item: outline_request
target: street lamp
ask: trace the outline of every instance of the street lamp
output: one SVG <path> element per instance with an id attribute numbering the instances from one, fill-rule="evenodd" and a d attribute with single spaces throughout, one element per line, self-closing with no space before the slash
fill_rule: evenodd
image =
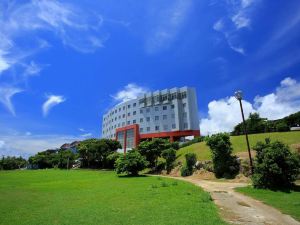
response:
<path id="1" fill-rule="evenodd" d="M 235 95 L 235 98 L 239 101 L 242 117 L 243 121 L 243 125 L 244 133 L 246 137 L 246 139 L 248 151 L 250 163 L 251 174 L 253 174 L 254 170 L 253 172 L 253 166 L 251 154 L 247 131 L 246 126 L 244 115 L 242 103 L 243 94 L 242 91 L 238 90 L 240 91 L 236 91 L 234 95 Z"/>

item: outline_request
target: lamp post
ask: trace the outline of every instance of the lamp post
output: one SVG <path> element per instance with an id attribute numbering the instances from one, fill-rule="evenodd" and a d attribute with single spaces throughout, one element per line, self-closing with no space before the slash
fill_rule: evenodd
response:
<path id="1" fill-rule="evenodd" d="M 253 174 L 254 170 L 253 172 L 253 166 L 251 154 L 249 142 L 247 130 L 245 120 L 243 109 L 242 102 L 243 95 L 242 91 L 236 91 L 234 95 L 235 95 L 235 98 L 239 101 L 242 117 L 243 121 L 243 125 L 244 133 L 246 137 L 246 139 L 248 151 L 250 163 L 251 174 Z"/>

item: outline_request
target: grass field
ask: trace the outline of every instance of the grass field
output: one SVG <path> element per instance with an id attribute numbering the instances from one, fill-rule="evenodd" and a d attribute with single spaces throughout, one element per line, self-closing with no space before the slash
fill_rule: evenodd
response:
<path id="1" fill-rule="evenodd" d="M 106 171 L 78 170 L 69 171 L 59 170 L 38 170 L 34 171 L 22 171 L 0 172 L 0 224 L 7 225 L 27 225 L 40 224 L 38 225 L 69 224 L 100 224 L 107 225 L 120 224 L 124 225 L 129 224 L 133 225 L 150 224 L 156 225 L 193 224 L 225 224 L 218 215 L 217 209 L 211 200 L 209 194 L 203 191 L 198 187 L 188 183 L 165 178 L 153 177 L 117 177 L 114 172 Z"/>
<path id="2" fill-rule="evenodd" d="M 269 137 L 273 141 L 277 140 L 282 141 L 287 144 L 290 145 L 296 144 L 300 144 L 300 132 L 294 131 L 296 132 L 282 132 L 255 134 L 249 135 L 249 140 L 251 147 L 255 145 L 258 141 L 264 141 L 265 138 Z M 196 153 L 198 160 L 207 160 L 211 158 L 210 153 L 209 147 L 206 146 L 205 142 L 200 142 L 202 143 L 197 143 L 186 147 L 181 149 L 177 152 L 177 156 L 179 161 L 184 161 L 184 155 L 189 152 L 191 152 Z M 232 144 L 234 153 L 243 152 L 247 150 L 245 137 L 243 136 L 231 136 L 230 140 Z"/>
<path id="3" fill-rule="evenodd" d="M 298 185 L 298 189 L 289 193 L 286 192 L 276 191 L 257 189 L 251 188 L 253 187 L 248 187 L 236 188 L 237 191 L 250 196 L 261 201 L 278 209 L 282 212 L 290 215 L 299 221 L 300 221 L 300 189 Z"/>

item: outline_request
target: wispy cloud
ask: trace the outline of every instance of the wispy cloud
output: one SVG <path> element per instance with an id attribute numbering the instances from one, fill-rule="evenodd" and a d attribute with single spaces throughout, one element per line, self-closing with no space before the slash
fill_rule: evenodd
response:
<path id="1" fill-rule="evenodd" d="M 149 91 L 149 89 L 148 88 L 139 86 L 133 83 L 131 83 L 127 85 L 122 89 L 124 90 L 121 90 L 111 97 L 118 102 L 126 102 L 126 101 L 134 99 L 143 94 Z"/>
<path id="2" fill-rule="evenodd" d="M 227 15 L 217 20 L 213 25 L 213 29 L 223 34 L 225 39 L 229 46 L 232 50 L 241 54 L 245 56 L 245 50 L 241 41 L 238 34 L 241 29 L 250 28 L 251 26 L 251 19 L 252 13 L 258 3 L 258 0 L 239 0 L 235 1 L 226 1 L 225 7 L 227 11 Z"/>
<path id="3" fill-rule="evenodd" d="M 79 135 L 84 138 L 91 137 L 92 135 L 92 133 L 87 133 Z"/>
<path id="4" fill-rule="evenodd" d="M 264 96 L 259 96 L 259 95 L 254 98 L 253 103 L 243 100 L 243 105 L 246 117 L 251 112 L 258 112 L 262 117 L 267 118 L 272 120 L 281 118 L 296 112 L 300 111 L 300 83 L 294 79 L 288 77 L 283 80 L 273 93 L 268 94 Z M 232 96 L 227 98 L 211 101 L 208 105 L 208 117 L 201 119 L 200 127 L 202 134 L 210 134 L 220 132 L 229 132 L 233 130 L 234 126 L 241 122 L 241 116 L 238 101 Z"/>
<path id="5" fill-rule="evenodd" d="M 151 54 L 156 53 L 160 51 L 169 47 L 172 43 L 178 34 L 187 17 L 192 5 L 192 0 L 175 0 L 166 8 L 160 10 L 160 12 L 156 13 L 156 17 L 155 21 L 159 21 L 158 24 L 154 25 L 152 29 L 150 29 L 150 33 L 147 33 L 146 44 L 146 51 Z"/>
<path id="6" fill-rule="evenodd" d="M 0 86 L 0 103 L 14 116 L 16 115 L 13 103 L 12 104 L 12 99 L 14 95 L 23 91 L 23 90 L 20 89 L 15 87 L 9 86 Z"/>
<path id="7" fill-rule="evenodd" d="M 65 100 L 64 96 L 54 95 L 49 95 L 48 94 L 47 99 L 42 106 L 42 109 L 44 117 L 46 117 L 48 114 L 50 110 L 50 109 L 59 104 L 65 101 L 66 99 Z"/>
<path id="8" fill-rule="evenodd" d="M 40 73 L 43 67 L 29 58 L 42 50 L 51 46 L 43 34 L 46 32 L 59 40 L 66 46 L 80 52 L 87 53 L 93 52 L 104 46 L 104 42 L 108 39 L 108 35 L 102 31 L 102 27 L 103 19 L 101 15 L 84 10 L 72 4 L 54 0 L 50 1 L 46 0 L 14 1 L 5 0 L 0 2 L 0 84 L 3 79 L 5 72 L 5 79 L 6 83 L 22 85 L 26 86 L 29 77 Z"/>

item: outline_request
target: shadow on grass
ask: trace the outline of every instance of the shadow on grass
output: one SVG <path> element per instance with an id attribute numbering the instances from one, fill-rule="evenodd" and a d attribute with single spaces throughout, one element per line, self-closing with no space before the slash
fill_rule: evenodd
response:
<path id="1" fill-rule="evenodd" d="M 120 178 L 141 178 L 150 177 L 148 176 L 143 174 L 141 175 L 117 175 L 119 179 Z"/>
<path id="2" fill-rule="evenodd" d="M 275 192 L 282 192 L 287 193 L 296 192 L 300 192 L 300 186 L 296 185 L 293 186 L 289 188 L 277 188 L 275 187 L 271 188 L 261 189 L 262 190 L 269 190 Z"/>

